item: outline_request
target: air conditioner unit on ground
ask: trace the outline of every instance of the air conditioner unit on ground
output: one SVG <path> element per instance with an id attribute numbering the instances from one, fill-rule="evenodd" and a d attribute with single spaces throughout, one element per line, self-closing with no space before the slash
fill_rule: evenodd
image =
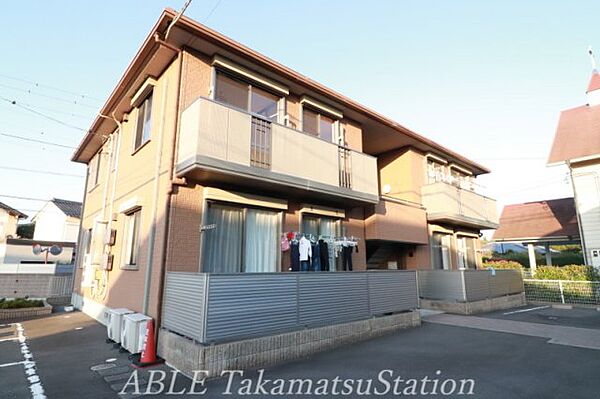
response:
<path id="1" fill-rule="evenodd" d="M 119 308 L 115 309 L 108 309 L 105 314 L 108 337 L 111 340 L 117 343 L 121 343 L 121 335 L 123 320 L 123 316 L 129 314 L 134 313 L 133 311 L 125 308 Z"/>
<path id="2" fill-rule="evenodd" d="M 147 323 L 152 319 L 145 315 L 138 313 L 123 315 L 123 320 L 121 338 L 121 346 L 132 354 L 140 353 L 142 351 L 146 333 Z"/>

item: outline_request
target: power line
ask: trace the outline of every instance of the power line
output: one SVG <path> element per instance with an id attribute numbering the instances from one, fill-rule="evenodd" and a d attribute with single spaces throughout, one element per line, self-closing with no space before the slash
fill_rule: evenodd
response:
<path id="1" fill-rule="evenodd" d="M 19 196 L 4 194 L 0 194 L 0 197 L 15 199 L 33 201 L 39 201 L 46 202 L 49 200 L 47 199 L 35 198 L 31 197 L 27 197 Z"/>
<path id="2" fill-rule="evenodd" d="M 0 77 L 7 79 L 24 83 L 32 84 L 37 87 L 45 88 L 51 90 L 84 98 L 100 102 L 103 102 L 104 100 L 85 94 L 78 93 L 60 88 L 25 79 L 6 75 L 4 74 L 0 74 Z"/>
<path id="3" fill-rule="evenodd" d="M 44 94 L 31 91 L 32 90 L 24 89 L 0 83 L 0 87 L 2 87 L 13 90 L 24 92 L 24 93 L 49 99 L 62 102 L 73 105 L 76 105 L 89 108 L 96 110 L 98 107 L 93 105 L 81 103 L 74 100 Z"/>
<path id="4" fill-rule="evenodd" d="M 11 100 L 5 97 L 1 96 L 0 95 L 0 99 L 12 105 L 14 105 L 37 115 L 60 124 L 67 127 L 78 130 L 82 131 L 87 132 L 87 129 L 82 128 L 63 121 L 35 110 L 27 106 L 17 102 L 16 100 Z"/>
<path id="5" fill-rule="evenodd" d="M 69 173 L 54 172 L 42 170 L 29 169 L 12 167 L 6 166 L 0 166 L 0 170 L 1 169 L 24 172 L 33 173 L 52 175 L 58 176 L 71 177 L 75 177 L 80 178 L 85 177 L 84 175 L 68 174 Z"/>
<path id="6" fill-rule="evenodd" d="M 222 0 L 218 0 L 214 7 L 211 10 L 208 14 L 205 19 L 205 23 L 211 17 L 214 12 L 219 6 L 221 4 Z"/>
<path id="7" fill-rule="evenodd" d="M 32 142 L 60 147 L 70 149 L 75 149 L 75 147 L 56 143 L 51 142 L 47 141 L 30 138 L 16 135 L 4 133 L 0 133 L 1 136 L 3 136 L 17 139 Z"/>

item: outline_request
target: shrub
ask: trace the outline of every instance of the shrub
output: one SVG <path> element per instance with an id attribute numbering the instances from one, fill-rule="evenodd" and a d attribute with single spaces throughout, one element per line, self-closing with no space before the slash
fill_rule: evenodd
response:
<path id="1" fill-rule="evenodd" d="M 535 279 L 546 280 L 564 280 L 587 281 L 596 281 L 600 280 L 600 276 L 595 268 L 591 266 L 573 265 L 561 266 L 563 267 L 551 266 L 541 266 L 537 268 L 535 275 Z"/>
<path id="2" fill-rule="evenodd" d="M 521 270 L 524 268 L 523 267 L 520 263 L 513 261 L 499 259 L 501 260 L 498 260 L 491 259 L 484 262 L 483 263 L 483 268 L 487 268 L 491 267 L 495 269 L 514 269 Z"/>
<path id="3" fill-rule="evenodd" d="M 43 300 L 36 300 L 21 298 L 17 298 L 9 300 L 3 298 L 0 301 L 0 309 L 16 309 L 34 307 L 43 307 L 44 305 Z"/>

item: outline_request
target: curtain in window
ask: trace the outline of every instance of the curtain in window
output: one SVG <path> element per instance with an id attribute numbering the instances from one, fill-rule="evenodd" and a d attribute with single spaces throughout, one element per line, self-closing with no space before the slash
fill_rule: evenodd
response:
<path id="1" fill-rule="evenodd" d="M 235 273 L 240 272 L 242 240 L 243 236 L 243 211 L 239 209 L 217 205 L 210 204 L 207 214 L 207 225 L 216 224 L 215 228 L 204 231 L 203 252 L 203 272 L 222 273 Z"/>
<path id="2" fill-rule="evenodd" d="M 317 235 L 319 234 L 319 219 L 315 217 L 304 215 L 303 214 L 302 221 L 302 233 Z"/>
<path id="3" fill-rule="evenodd" d="M 277 257 L 278 221 L 277 213 L 268 211 L 253 209 L 248 209 L 246 216 L 245 235 L 244 272 L 276 272 Z"/>

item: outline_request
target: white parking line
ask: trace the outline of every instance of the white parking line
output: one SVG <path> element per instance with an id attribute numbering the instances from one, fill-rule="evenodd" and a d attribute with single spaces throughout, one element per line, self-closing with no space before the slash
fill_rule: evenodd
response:
<path id="1" fill-rule="evenodd" d="M 503 313 L 503 315 L 508 315 L 520 313 L 523 313 L 531 311 L 545 309 L 551 307 L 549 306 L 541 306 L 537 307 L 524 309 L 514 311 Z"/>
<path id="2" fill-rule="evenodd" d="M 20 362 L 6 364 L 2 367 L 6 367 L 18 364 L 24 365 L 26 377 L 29 383 L 29 389 L 33 399 L 47 399 L 39 377 L 36 371 L 36 365 L 32 354 L 27 345 L 25 332 L 22 323 L 14 323 L 13 325 L 16 327 L 17 339 L 16 339 L 19 343 L 21 353 L 23 356 L 24 360 Z"/>
<path id="3" fill-rule="evenodd" d="M 19 361 L 21 362 L 16 362 L 10 363 L 0 364 L 0 368 L 13 366 L 18 365 L 26 364 L 25 363 L 25 361 Z"/>

